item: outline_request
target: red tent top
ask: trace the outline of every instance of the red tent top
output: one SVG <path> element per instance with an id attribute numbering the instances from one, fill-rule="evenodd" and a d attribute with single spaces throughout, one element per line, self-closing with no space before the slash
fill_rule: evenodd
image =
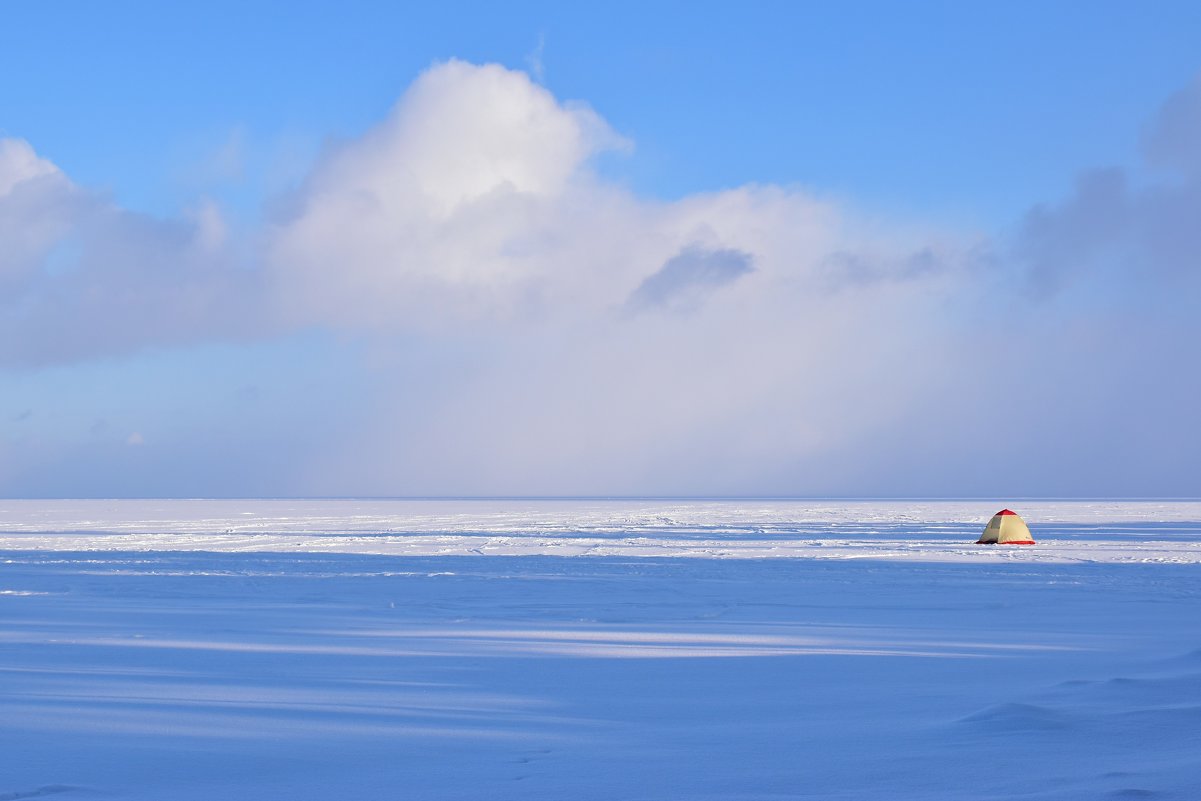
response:
<path id="1" fill-rule="evenodd" d="M 997 515 L 1016 515 L 1016 513 L 1006 508 L 997 513 Z"/>

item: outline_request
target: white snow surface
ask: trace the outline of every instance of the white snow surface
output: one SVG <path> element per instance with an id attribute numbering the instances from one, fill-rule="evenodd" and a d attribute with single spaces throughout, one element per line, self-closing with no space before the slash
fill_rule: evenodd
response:
<path id="1" fill-rule="evenodd" d="M 1194 799 L 1201 788 L 1201 503 L 1181 501 L 1012 501 L 1039 541 L 1035 546 L 975 546 L 974 541 L 1000 503 L 961 501 L 0 501 L 0 801 L 56 795 L 121 799 L 921 799 Z"/>
<path id="2" fill-rule="evenodd" d="M 483 500 L 97 501 L 9 501 L 0 501 L 0 549 L 255 552 L 316 552 L 419 556 L 480 555 L 632 556 L 731 558 L 879 558 L 930 561 L 1201 561 L 1201 541 L 1173 536 L 1201 519 L 1201 501 L 1039 501 L 1020 505 L 1037 530 L 1039 548 L 978 548 L 973 542 L 997 508 L 995 503 L 956 501 L 763 501 Z"/>

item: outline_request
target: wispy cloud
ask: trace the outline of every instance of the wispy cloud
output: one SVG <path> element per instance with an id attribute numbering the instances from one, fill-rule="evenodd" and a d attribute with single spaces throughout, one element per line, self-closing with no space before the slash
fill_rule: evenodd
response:
<path id="1" fill-rule="evenodd" d="M 536 46 L 526 55 L 525 62 L 531 76 L 539 83 L 543 83 L 545 79 L 544 55 L 546 40 L 545 32 L 540 32 Z"/>
<path id="2" fill-rule="evenodd" d="M 646 278 L 630 296 L 627 305 L 631 310 L 638 311 L 654 308 L 688 311 L 697 309 L 711 293 L 753 271 L 753 257 L 748 253 L 734 249 L 709 249 L 696 245 L 689 245 L 665 262 L 659 270 Z"/>

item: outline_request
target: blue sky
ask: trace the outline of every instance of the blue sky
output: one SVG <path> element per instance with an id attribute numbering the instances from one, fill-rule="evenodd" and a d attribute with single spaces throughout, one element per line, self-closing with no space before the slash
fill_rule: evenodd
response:
<path id="1" fill-rule="evenodd" d="M 326 139 L 354 136 L 374 124 L 419 72 L 435 61 L 454 58 L 527 70 L 539 50 L 545 85 L 559 98 L 585 100 L 638 147 L 607 167 L 640 191 L 667 197 L 755 182 L 796 183 L 904 211 L 925 209 L 1003 223 L 1038 198 L 1055 197 L 1084 166 L 1136 162 L 1139 127 L 1197 68 L 1195 51 L 1201 12 L 1195 3 L 1157 3 L 1150 9 L 1129 3 L 768 3 L 739 8 L 727 3 L 618 3 L 585 10 L 560 3 L 486 4 L 292 3 L 213 2 L 182 8 L 177 4 L 120 2 L 26 4 L 8 9 L 0 66 L 9 78 L 0 89 L 4 132 L 27 139 L 82 184 L 107 188 L 131 208 L 162 213 L 189 201 L 197 189 L 238 194 L 248 210 L 263 186 L 231 187 L 201 164 L 239 136 L 249 184 L 263 180 L 273 161 L 299 160 L 280 174 L 300 173 Z"/>
<path id="2" fill-rule="evenodd" d="M 565 494 L 1028 495 L 1197 495 L 1186 471 L 1197 443 L 1186 398 L 1195 385 L 1175 367 L 1196 354 L 1196 191 L 1201 9 L 1189 3 L 668 4 L 448 4 L 422 8 L 370 3 L 115 3 L 10 4 L 0 39 L 0 140 L 10 143 L 0 175 L 0 283 L 0 494 L 16 496 Z M 648 280 L 666 300 L 655 310 L 629 303 Z M 1010 374 L 983 400 L 976 382 Z M 1005 440 L 983 464 L 978 449 Z M 1098 465 L 1099 439 L 1114 456 Z"/>

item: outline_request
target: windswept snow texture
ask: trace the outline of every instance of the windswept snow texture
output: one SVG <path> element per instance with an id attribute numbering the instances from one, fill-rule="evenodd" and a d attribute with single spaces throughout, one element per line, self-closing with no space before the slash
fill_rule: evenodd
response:
<path id="1" fill-rule="evenodd" d="M 48 796 L 126 799 L 773 799 L 1195 799 L 1201 787 L 1201 502 L 1014 502 L 1040 544 L 1010 548 L 971 545 L 1000 504 L 961 502 L 375 501 L 0 501 L 0 801 Z"/>

